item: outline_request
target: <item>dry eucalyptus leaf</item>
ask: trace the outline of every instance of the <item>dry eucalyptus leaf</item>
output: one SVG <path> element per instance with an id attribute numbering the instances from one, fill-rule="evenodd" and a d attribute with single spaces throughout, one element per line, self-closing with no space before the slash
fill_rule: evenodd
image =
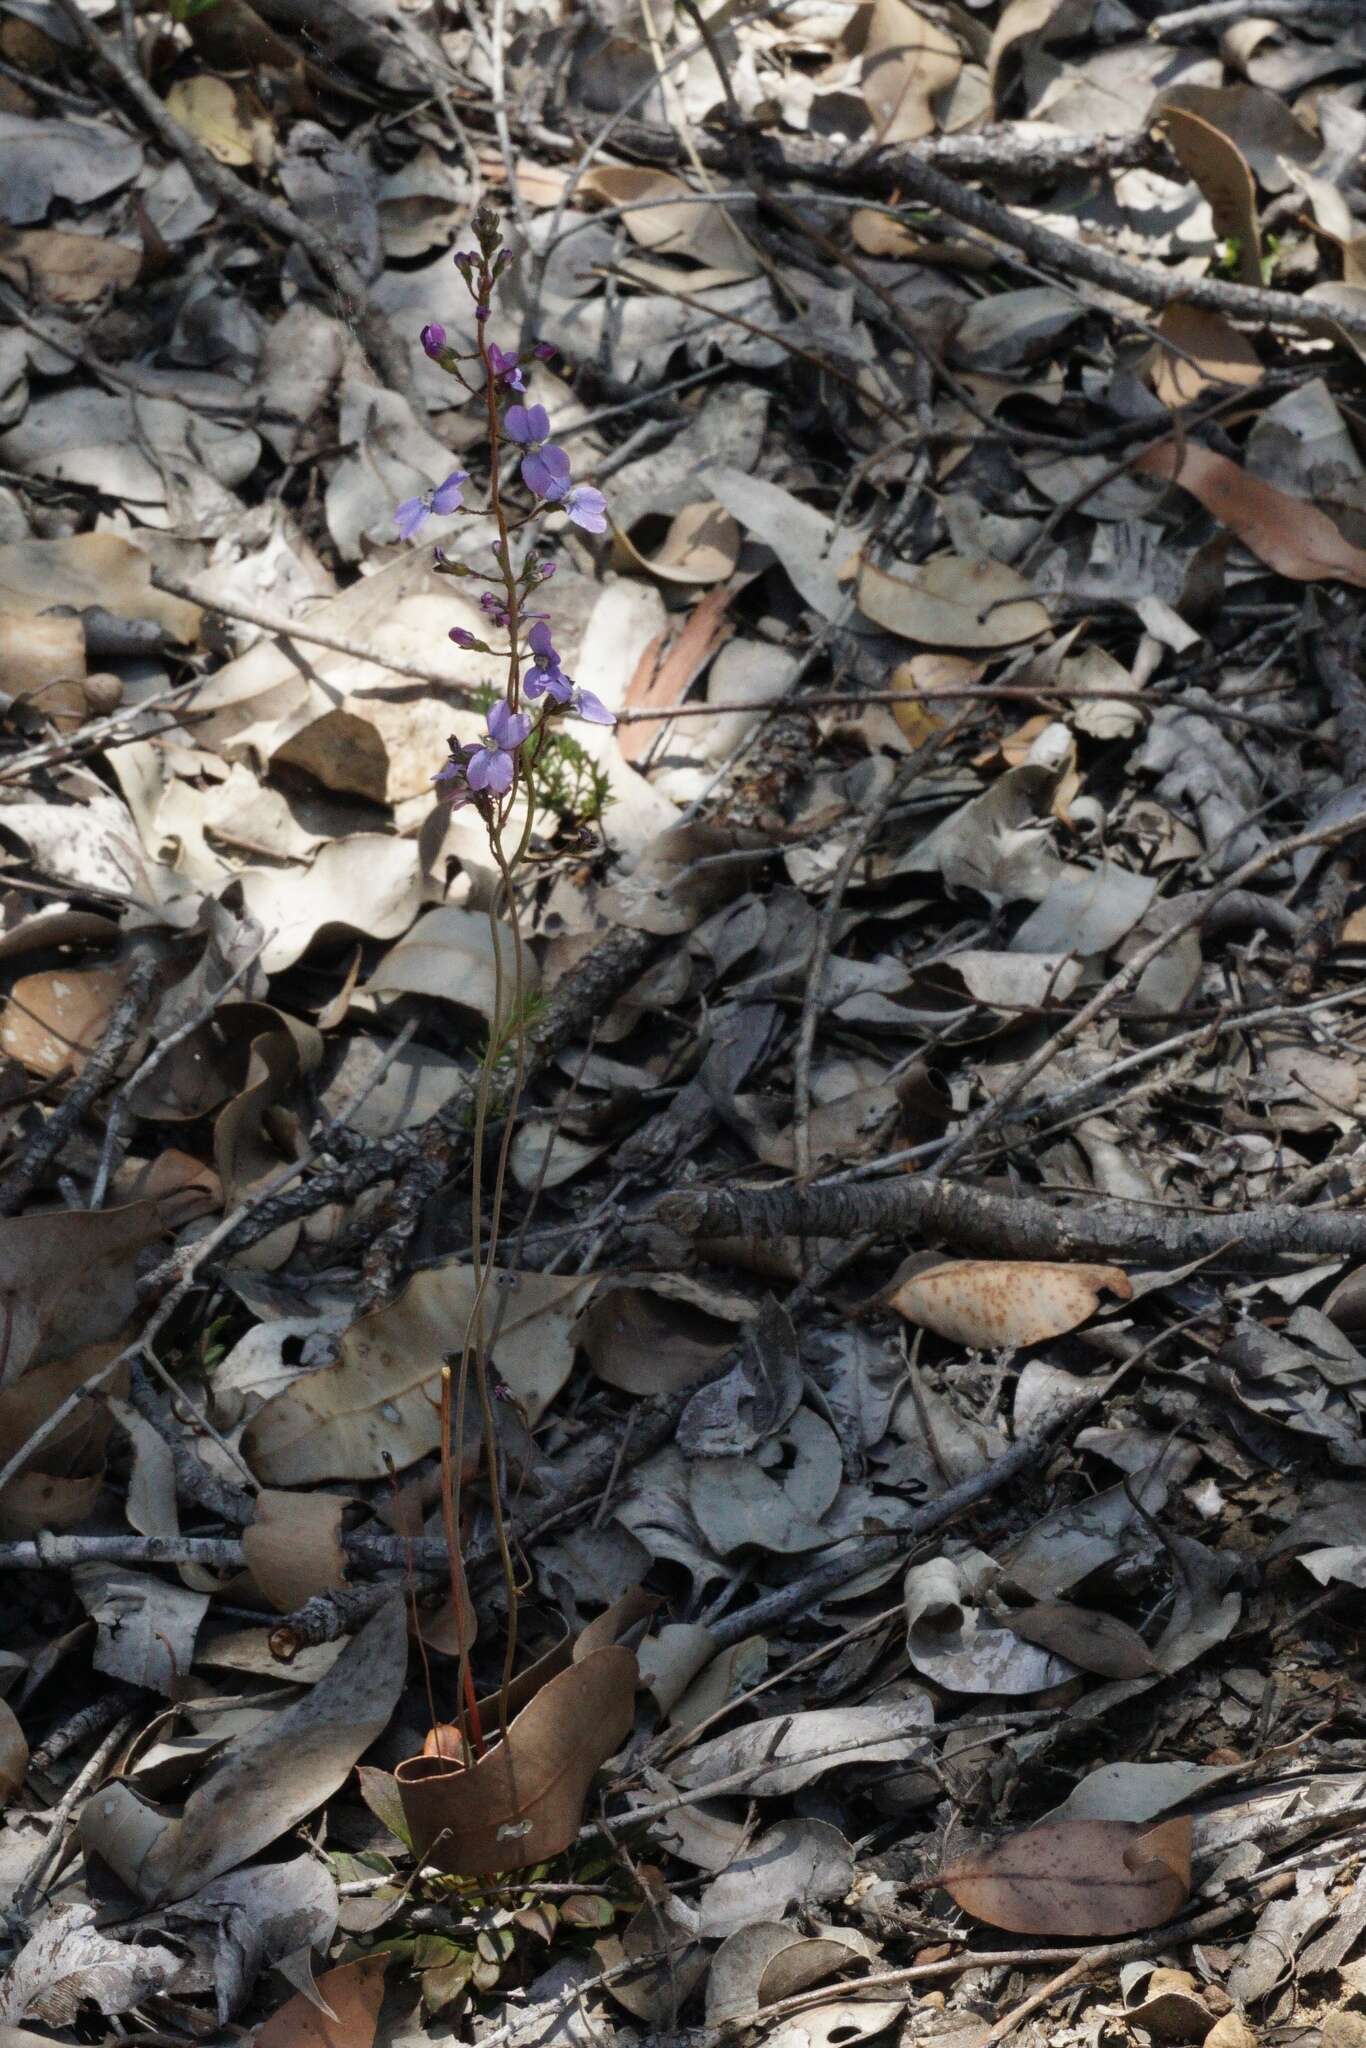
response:
<path id="1" fill-rule="evenodd" d="M 5 176 L 0 189 L 0 217 L 17 226 L 43 219 L 55 196 L 81 206 L 99 200 L 136 177 L 144 162 L 141 146 L 116 128 L 63 114 L 60 118 L 35 119 L 7 110 L 0 112 L 0 145 L 5 157 Z"/>
<path id="2" fill-rule="evenodd" d="M 72 1573 L 77 1592 L 98 1630 L 93 1660 L 96 1669 L 110 1676 L 175 1697 L 193 1663 L 196 1635 L 208 1607 L 208 1595 L 122 1567 L 91 1563 L 78 1565 Z"/>
<path id="3" fill-rule="evenodd" d="M 387 1725 L 406 1676 L 407 1626 L 403 1599 L 395 1598 L 379 1609 L 306 1696 L 266 1716 L 235 1739 L 192 1790 L 179 1819 L 143 1802 L 125 1781 L 115 1780 L 86 1802 L 80 1822 L 82 1842 L 149 1904 L 182 1899 L 285 1834 L 337 1790 L 357 1760 Z"/>
<path id="4" fill-rule="evenodd" d="M 836 1828 L 825 1821 L 804 1817 L 784 1820 L 763 1832 L 712 1880 L 702 1896 L 697 1931 L 706 1938 L 724 1937 L 761 1920 L 781 1920 L 793 1904 L 809 1909 L 828 1900 L 844 1897 L 855 1878 L 854 1858 L 849 1844 Z"/>
<path id="5" fill-rule="evenodd" d="M 1050 617 L 1023 576 L 1007 564 L 958 556 L 940 556 L 894 575 L 864 558 L 859 571 L 858 604 L 864 615 L 878 625 L 905 638 L 942 648 L 988 649 L 1009 647 L 1049 632 Z"/>
<path id="6" fill-rule="evenodd" d="M 474 1300 L 474 1274 L 468 1263 L 452 1260 L 417 1273 L 394 1302 L 354 1323 L 341 1339 L 338 1363 L 301 1377 L 255 1411 L 242 1438 L 243 1453 L 263 1483 L 288 1487 L 330 1478 L 382 1478 L 391 1465 L 400 1470 L 439 1447 L 440 1435 L 440 1371 L 447 1354 L 458 1347 Z M 495 1357 L 499 1374 L 534 1425 L 570 1374 L 577 1337 L 575 1322 L 597 1285 L 596 1277 L 529 1274 L 501 1276 L 507 1299 Z"/>
<path id="7" fill-rule="evenodd" d="M 180 1956 L 161 1945 L 116 1941 L 94 1927 L 96 1907 L 82 1903 L 53 1908 L 15 1957 L 0 1986 L 0 2023 L 10 2027 L 29 2017 L 60 2030 L 75 2026 L 81 2004 L 92 2003 L 107 2017 L 128 2012 L 155 1993 L 165 1990 L 182 1967 Z"/>
<path id="8" fill-rule="evenodd" d="M 727 1294 L 681 1275 L 615 1275 L 605 1281 L 582 1317 L 577 1338 L 597 1376 L 621 1391 L 638 1395 L 679 1391 L 706 1377 L 736 1342 L 741 1326 L 752 1322 L 757 1312 L 753 1303 L 743 1296 Z"/>
<path id="9" fill-rule="evenodd" d="M 1005 1839 L 979 1859 L 965 1860 L 944 1870 L 940 1880 L 958 1905 L 975 1918 L 1013 1933 L 1064 1938 L 1115 1938 L 1162 1925 L 1183 1907 L 1190 1894 L 1191 1821 L 1186 1815 L 1156 1824 L 1101 1820 L 1075 1820 L 1046 1824 Z"/>
<path id="10" fill-rule="evenodd" d="M 13 985 L 0 1020 L 0 1047 L 29 1071 L 48 1079 L 66 1073 L 75 1079 L 98 1044 L 128 976 L 126 965 L 81 969 L 62 968 L 21 978 Z"/>
<path id="11" fill-rule="evenodd" d="M 677 1785 L 697 1789 L 741 1771 L 754 1772 L 738 1790 L 746 1796 L 778 1796 L 801 1789 L 829 1771 L 878 1762 L 898 1762 L 918 1752 L 934 1719 L 930 1695 L 916 1690 L 906 1698 L 857 1706 L 814 1710 L 760 1720 L 695 1746 L 670 1771 Z"/>
<path id="12" fill-rule="evenodd" d="M 686 258 L 715 274 L 714 280 L 748 278 L 758 267 L 752 250 L 733 225 L 724 207 L 698 199 L 685 181 L 671 172 L 641 166 L 595 165 L 578 182 L 580 194 L 612 206 L 630 207 L 634 201 L 639 210 L 625 212 L 622 217 L 626 230 L 638 244 L 659 254 Z"/>
<path id="13" fill-rule="evenodd" d="M 1120 1267 L 1047 1261 L 960 1260 L 938 1263 L 905 1279 L 890 1297 L 890 1305 L 907 1318 L 951 1340 L 980 1349 L 1034 1344 L 1075 1329 L 1097 1311 L 1103 1291 L 1128 1301 L 1133 1288 Z"/>
<path id="14" fill-rule="evenodd" d="M 32 280 L 42 298 L 55 305 L 83 305 L 134 283 L 142 261 L 138 249 L 98 236 L 54 230 L 35 230 L 0 238 L 0 272 L 22 289 Z"/>
<path id="15" fill-rule="evenodd" d="M 1188 404 L 1213 385 L 1257 385 L 1265 372 L 1252 342 L 1220 314 L 1178 300 L 1163 310 L 1156 332 L 1172 347 L 1155 346 L 1147 360 L 1144 374 L 1150 377 L 1155 395 L 1173 411 Z"/>
<path id="16" fill-rule="evenodd" d="M 278 1611 L 291 1614 L 317 1595 L 343 1588 L 347 1563 L 340 1539 L 345 1499 L 333 1494 L 308 1494 L 264 1488 L 257 1494 L 255 1519 L 243 1532 L 242 1542 L 246 1564 L 260 1590 Z"/>
<path id="17" fill-rule="evenodd" d="M 260 109 L 249 86 L 208 74 L 199 74 L 173 83 L 166 96 L 167 111 L 202 144 L 218 163 L 235 168 L 251 166 L 265 171 L 275 154 L 275 136 L 269 120 Z"/>
<path id="18" fill-rule="evenodd" d="M 1162 441 L 1147 448 L 1133 465 L 1136 471 L 1176 483 L 1192 494 L 1262 562 L 1294 581 L 1340 580 L 1356 587 L 1366 587 L 1366 552 L 1347 541 L 1325 512 L 1250 475 L 1235 462 L 1193 442 Z"/>
<path id="19" fill-rule="evenodd" d="M 1160 119 L 1173 153 L 1210 205 L 1217 234 L 1237 242 L 1239 275 L 1242 283 L 1261 287 L 1261 248 L 1255 186 L 1248 164 L 1235 144 L 1215 126 L 1189 110 L 1170 106 L 1163 109 Z"/>
<path id="20" fill-rule="evenodd" d="M 873 0 L 863 53 L 862 88 L 874 129 L 873 141 L 880 145 L 918 141 L 935 131 L 934 99 L 954 84 L 962 68 L 962 56 L 957 41 L 935 20 L 904 0 Z"/>
<path id="21" fill-rule="evenodd" d="M 598 1648 L 548 1681 L 511 1723 L 503 1740 L 496 1738 L 469 1769 L 450 1757 L 424 1755 L 402 1762 L 395 1773 L 416 1853 L 452 1875 L 478 1875 L 522 1868 L 561 1854 L 577 1834 L 590 1784 L 599 1767 L 619 1748 L 632 1727 L 637 1669 L 634 1654 L 618 1644 Z"/>
<path id="22" fill-rule="evenodd" d="M 299 1991 L 267 2017 L 255 2035 L 256 2048 L 369 2048 L 376 2034 L 389 1956 L 384 1951 L 329 1969 L 313 1981 L 312 1995 Z"/>
<path id="23" fill-rule="evenodd" d="M 22 1786 L 27 1772 L 29 1757 L 29 1747 L 18 1719 L 6 1700 L 0 1699 L 0 1811 L 6 1806 Z"/>
<path id="24" fill-rule="evenodd" d="M 128 1321 L 137 1303 L 135 1260 L 137 1253 L 202 1210 L 201 1202 L 146 1201 L 97 1212 L 74 1210 L 0 1220 L 0 1290 L 11 1305 L 8 1347 L 0 1375 L 7 1387 L 43 1361 L 113 1336 Z M 80 1274 L 80 1287 L 72 1286 L 72 1274 Z"/>
<path id="25" fill-rule="evenodd" d="M 1023 1610 L 1004 1610 L 1001 1617 L 1015 1634 L 1070 1661 L 1081 1669 L 1103 1677 L 1121 1679 L 1144 1676 L 1162 1669 L 1138 1631 L 1112 1615 L 1060 1601 L 1041 1601 Z"/>
<path id="26" fill-rule="evenodd" d="M 198 641 L 202 617 L 198 606 L 155 589 L 150 582 L 151 562 L 147 554 L 130 540 L 111 532 L 91 532 L 53 540 L 27 539 L 0 546 L 0 610 L 24 616 L 40 614 L 55 606 L 69 605 L 79 610 L 98 605 L 125 618 L 152 620 L 183 646 Z"/>

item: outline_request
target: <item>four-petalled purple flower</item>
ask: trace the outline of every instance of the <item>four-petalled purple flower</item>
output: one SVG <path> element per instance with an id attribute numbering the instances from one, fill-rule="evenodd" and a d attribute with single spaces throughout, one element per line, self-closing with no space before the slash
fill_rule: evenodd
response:
<path id="1" fill-rule="evenodd" d="M 469 479 L 467 472 L 457 470 L 435 487 L 400 504 L 393 515 L 401 539 L 407 541 L 416 537 L 431 515 L 446 516 L 462 507 L 462 484 Z"/>

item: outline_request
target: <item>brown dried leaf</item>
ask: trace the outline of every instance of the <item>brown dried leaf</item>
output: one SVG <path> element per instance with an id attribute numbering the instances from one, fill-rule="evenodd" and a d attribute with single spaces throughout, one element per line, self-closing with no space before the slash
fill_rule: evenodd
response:
<path id="1" fill-rule="evenodd" d="M 298 1991 L 265 2020 L 256 2035 L 256 2048 L 368 2048 L 374 2039 L 384 1987 L 388 1953 L 382 1952 L 330 1969 L 315 1980 L 313 1997 Z"/>
<path id="2" fill-rule="evenodd" d="M 1098 1308 L 1102 1291 L 1108 1290 L 1127 1301 L 1133 1288 L 1123 1270 L 1114 1266 L 1046 1261 L 957 1260 L 941 1262 L 908 1276 L 890 1297 L 890 1305 L 907 1318 L 955 1342 L 982 1349 L 1033 1344 L 1068 1332 L 1087 1320 Z"/>
<path id="3" fill-rule="evenodd" d="M 87 1801 L 81 1816 L 81 1839 L 148 1903 L 182 1899 L 284 1834 L 335 1792 L 358 1759 L 386 1726 L 402 1690 L 406 1669 L 407 1618 L 401 1597 L 385 1602 L 309 1692 L 236 1737 L 197 1783 L 178 1818 L 141 1799 L 125 1780 L 112 1780 L 98 1798 Z"/>
<path id="4" fill-rule="evenodd" d="M 1003 1612 L 1000 1618 L 1021 1639 L 1066 1658 L 1078 1668 L 1103 1677 L 1121 1679 L 1145 1676 L 1161 1669 L 1138 1631 L 1114 1616 L 1061 1601 L 1044 1600 L 1024 1610 Z"/>
<path id="5" fill-rule="evenodd" d="M 962 68 L 962 56 L 956 41 L 941 27 L 904 0 L 875 0 L 867 30 L 862 69 L 863 94 L 880 144 L 915 141 L 933 133 L 937 124 L 931 101 L 953 84 Z"/>
<path id="6" fill-rule="evenodd" d="M 32 286 L 40 297 L 58 305 L 82 305 L 99 298 L 104 292 L 122 289 L 136 281 L 141 263 L 140 251 L 96 235 L 43 229 L 7 234 L 0 246 L 0 271 L 22 290 Z"/>
<path id="7" fill-rule="evenodd" d="M 1046 1824 L 1006 1839 L 978 1860 L 956 1864 L 943 1872 L 940 1880 L 962 1910 L 989 1924 L 1019 1934 L 1062 1937 L 1113 1938 L 1159 1926 L 1179 1911 L 1190 1895 L 1191 1817 L 1178 1815 L 1156 1825 L 1112 1820 L 1074 1820 Z"/>
<path id="8" fill-rule="evenodd" d="M 578 1831 L 589 1786 L 598 1768 L 622 1744 L 633 1723 L 637 1664 L 632 1651 L 616 1644 L 597 1650 L 551 1679 L 513 1720 L 506 1734 L 468 1769 L 446 1757 L 419 1756 L 400 1763 L 395 1774 L 417 1853 L 452 1875 L 477 1875 L 521 1868 L 556 1856 L 569 1846 Z"/>
<path id="9" fill-rule="evenodd" d="M 81 610 L 96 604 L 121 616 L 154 620 L 182 645 L 198 640 L 202 618 L 200 607 L 155 589 L 150 583 L 151 561 L 136 544 L 115 533 L 91 533 L 56 539 L 27 539 L 0 546 L 0 610 L 30 618 L 61 604 Z"/>
<path id="10" fill-rule="evenodd" d="M 752 252 L 723 208 L 698 197 L 683 179 L 666 170 L 642 166 L 596 165 L 577 183 L 580 194 L 608 205 L 639 208 L 621 215 L 624 227 L 638 245 L 665 255 L 687 258 L 718 274 L 712 282 L 752 275 L 757 266 Z"/>
<path id="11" fill-rule="evenodd" d="M 1165 107 L 1160 118 L 1175 156 L 1210 205 L 1217 234 L 1237 240 L 1240 281 L 1258 288 L 1262 284 L 1260 232 L 1253 175 L 1239 148 L 1220 129 L 1186 108 Z"/>
<path id="12" fill-rule="evenodd" d="M 292 1613 L 318 1594 L 341 1589 L 345 1582 L 346 1559 L 339 1539 L 345 1499 L 331 1494 L 306 1494 L 265 1488 L 257 1495 L 255 1520 L 242 1534 L 245 1561 L 260 1591 L 282 1613 Z"/>
<path id="13" fill-rule="evenodd" d="M 663 633 L 645 649 L 629 682 L 624 701 L 629 709 L 659 709 L 682 701 L 691 686 L 735 630 L 726 616 L 734 593 L 724 588 L 711 590 L 701 597 L 667 650 Z M 643 721 L 618 727 L 618 743 L 624 758 L 633 763 L 648 752 L 660 731 L 659 723 Z"/>
<path id="14" fill-rule="evenodd" d="M 23 1784 L 29 1762 L 29 1749 L 22 1727 L 6 1700 L 0 1699 L 0 1809 L 6 1806 Z"/>
<path id="15" fill-rule="evenodd" d="M 1334 578 L 1366 589 L 1366 551 L 1351 545 L 1323 511 L 1248 474 L 1234 462 L 1192 442 L 1177 443 L 1169 440 L 1150 446 L 1133 465 L 1138 472 L 1177 483 L 1191 494 L 1262 562 L 1292 580 L 1313 581 Z"/>
<path id="16" fill-rule="evenodd" d="M 1213 384 L 1255 386 L 1265 373 L 1251 341 L 1219 314 L 1178 301 L 1164 309 L 1156 330 L 1173 348 L 1155 347 L 1146 359 L 1145 370 L 1157 398 L 1174 410 L 1186 405 Z"/>
<path id="17" fill-rule="evenodd" d="M 1059 4 L 1059 0 L 1008 0 L 993 32 L 987 58 L 988 79 L 994 108 L 998 100 L 998 78 L 1004 57 L 1015 44 L 1042 31 L 1049 23 Z"/>
<path id="18" fill-rule="evenodd" d="M 342 1338 L 337 1364 L 305 1375 L 257 1409 L 244 1434 L 241 1448 L 258 1477 L 267 1484 L 287 1487 L 331 1478 L 382 1479 L 390 1462 L 400 1470 L 439 1447 L 440 1373 L 444 1357 L 458 1343 L 475 1296 L 473 1270 L 467 1263 L 452 1260 L 418 1273 L 392 1304 L 355 1322 Z M 576 1318 L 597 1284 L 595 1276 L 550 1276 L 529 1272 L 517 1276 L 509 1291 L 497 1349 L 498 1370 L 533 1426 L 570 1374 L 577 1337 Z M 470 1422 L 470 1439 L 478 1436 L 477 1424 Z"/>
<path id="19" fill-rule="evenodd" d="M 109 966 L 78 970 L 63 968 L 23 977 L 14 984 L 0 1022 L 0 1047 L 29 1071 L 49 1079 L 64 1073 L 76 1077 L 97 1045 L 127 980 L 128 967 Z"/>
<path id="20" fill-rule="evenodd" d="M 951 555 L 936 557 L 894 576 L 865 558 L 859 568 L 858 605 L 865 616 L 887 630 L 931 646 L 985 650 L 1012 646 L 1050 631 L 1048 613 L 1019 571 L 1004 563 Z"/>

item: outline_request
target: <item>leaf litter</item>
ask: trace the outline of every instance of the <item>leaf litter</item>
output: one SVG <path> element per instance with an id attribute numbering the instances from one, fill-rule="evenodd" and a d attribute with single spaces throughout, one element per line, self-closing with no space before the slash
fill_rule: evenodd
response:
<path id="1" fill-rule="evenodd" d="M 1044 0 L 600 13 L 178 4 L 157 15 L 0 4 L 0 1120 L 0 2016 L 17 2046 L 251 2031 L 270 2048 L 360 2048 L 423 2028 L 465 2041 L 1020 2041 L 1357 2039 L 1366 1984 L 1356 1709 L 1366 1395 L 1360 1194 L 1363 698 L 1366 41 L 1350 6 L 1068 9 Z M 477 591 L 426 545 L 488 549 L 497 521 L 439 512 L 404 546 L 393 509 L 489 462 L 423 324 L 466 350 L 483 334 L 551 412 L 604 527 L 538 499 L 560 660 L 617 720 L 569 731 L 526 809 L 513 919 L 479 814 L 432 794 L 447 747 L 478 748 L 504 680 Z M 485 322 L 451 266 L 489 199 L 517 259 Z M 451 1365 L 479 1324 L 491 1370 L 461 1407 Z M 527 1069 L 512 1118 L 500 1060 L 518 1043 Z"/>

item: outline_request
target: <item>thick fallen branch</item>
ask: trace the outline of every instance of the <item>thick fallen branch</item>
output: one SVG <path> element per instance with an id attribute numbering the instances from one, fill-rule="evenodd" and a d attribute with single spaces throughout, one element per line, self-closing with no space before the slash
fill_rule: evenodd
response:
<path id="1" fill-rule="evenodd" d="M 1162 309 L 1178 301 L 1247 322 L 1316 335 L 1331 333 L 1334 326 L 1355 335 L 1366 334 L 1366 316 L 1335 306 L 1321 307 L 1287 292 L 1243 286 L 1215 278 L 1191 278 L 1169 271 L 1140 265 L 1079 240 L 1073 240 L 1019 216 L 909 151 L 898 165 L 897 181 L 904 195 L 932 205 L 945 215 L 1022 251 L 1034 264 L 1096 285 L 1149 307 Z"/>
<path id="2" fill-rule="evenodd" d="M 876 197 L 896 192 L 905 162 L 913 159 L 964 176 L 1002 176 L 1025 181 L 1050 179 L 1075 171 L 1118 170 L 1166 162 L 1167 148 L 1155 132 L 1144 128 L 1122 136 L 1039 135 L 1033 124 L 1000 124 L 971 134 L 931 137 L 915 144 L 855 149 L 816 137 L 755 131 L 751 154 L 765 177 L 776 182 L 801 180 Z M 611 123 L 610 146 L 621 153 L 661 166 L 684 165 L 686 152 L 672 130 L 622 118 Z M 745 149 L 732 133 L 697 127 L 691 132 L 699 160 L 707 170 L 744 171 Z M 570 137 L 542 126 L 527 132 L 527 139 L 553 158 L 579 157 L 582 146 Z"/>
<path id="3" fill-rule="evenodd" d="M 1366 1212 L 1306 1209 L 1280 1205 L 1225 1212 L 1172 1211 L 1119 1200 L 1090 1201 L 1084 1206 L 1060 1207 L 1039 1198 L 1001 1194 L 959 1182 L 933 1182 L 917 1176 L 895 1182 L 805 1189 L 794 1187 L 666 1195 L 655 1211 L 656 1220 L 689 1236 L 779 1236 L 801 1234 L 840 1238 L 872 1232 L 1003 1258 L 1126 1261 L 1161 1266 L 1237 1250 L 1239 1265 L 1282 1256 L 1359 1257 L 1366 1253 Z"/>

